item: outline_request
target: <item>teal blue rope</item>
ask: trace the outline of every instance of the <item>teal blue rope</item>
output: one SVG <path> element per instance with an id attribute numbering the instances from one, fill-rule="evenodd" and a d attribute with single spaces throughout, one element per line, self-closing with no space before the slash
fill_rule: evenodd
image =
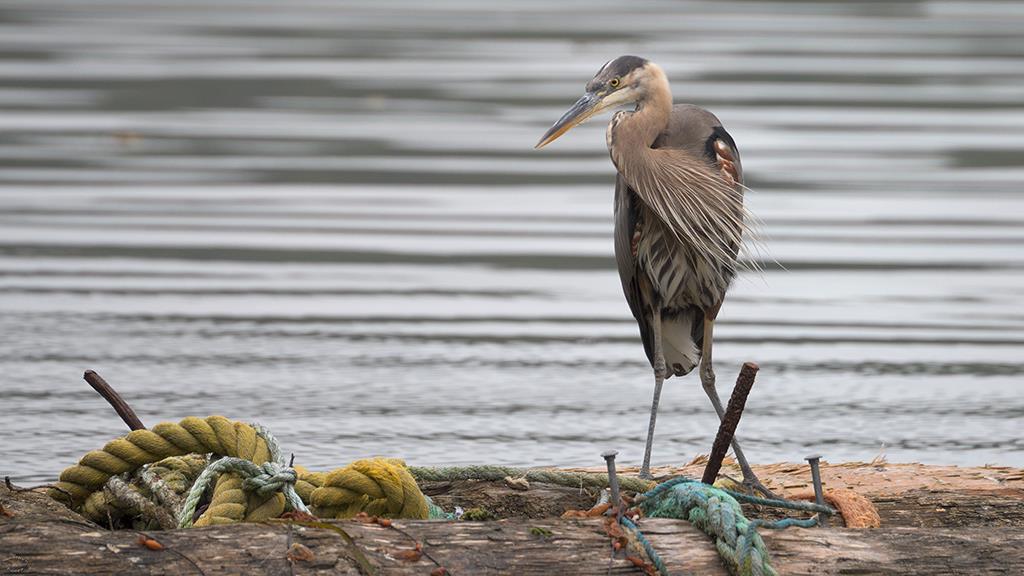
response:
<path id="1" fill-rule="evenodd" d="M 774 521 L 770 521 L 757 519 L 752 521 L 751 524 L 756 527 L 763 527 L 769 529 L 783 529 L 796 526 L 794 527 L 810 528 L 818 525 L 819 521 L 818 517 L 806 518 L 808 519 L 786 518 Z"/>
<path id="2" fill-rule="evenodd" d="M 734 498 L 739 501 L 762 506 L 788 509 L 800 511 L 822 513 L 831 516 L 837 512 L 834 508 L 824 505 L 820 505 L 813 502 L 779 499 L 762 498 L 731 490 L 725 489 L 721 489 Z"/>
<path id="3" fill-rule="evenodd" d="M 713 487 L 731 496 L 738 501 L 756 505 L 810 512 L 824 513 L 830 516 L 836 514 L 836 510 L 831 507 L 817 504 L 812 502 L 780 499 L 763 498 L 744 493 L 723 488 Z M 638 502 L 648 498 L 657 497 L 667 490 L 679 484 L 688 483 L 695 483 L 699 481 L 683 476 L 667 480 L 644 494 L 637 497 Z"/>
<path id="4" fill-rule="evenodd" d="M 781 529 L 793 526 L 810 527 L 816 525 L 821 514 L 834 514 L 835 510 L 829 507 L 807 502 L 762 498 L 715 487 L 690 478 L 680 477 L 668 480 L 636 498 L 637 506 L 649 517 L 685 519 L 715 538 L 716 547 L 731 574 L 742 576 L 778 576 L 771 564 L 767 550 L 756 528 Z M 746 519 L 742 511 L 740 501 L 759 505 L 819 513 L 819 516 L 807 519 L 786 518 L 775 521 Z M 631 529 L 661 574 L 668 575 L 661 560 L 637 527 L 627 518 L 622 518 L 622 524 Z"/>
<path id="5" fill-rule="evenodd" d="M 620 523 L 633 533 L 636 539 L 644 549 L 651 562 L 662 576 L 670 576 L 667 567 L 647 538 L 643 534 L 634 522 L 624 515 L 620 520 Z"/>
<path id="6" fill-rule="evenodd" d="M 430 496 L 424 495 L 427 505 L 429 513 L 428 515 L 428 519 L 435 520 L 456 520 L 455 514 L 447 512 L 442 508 L 434 503 Z"/>

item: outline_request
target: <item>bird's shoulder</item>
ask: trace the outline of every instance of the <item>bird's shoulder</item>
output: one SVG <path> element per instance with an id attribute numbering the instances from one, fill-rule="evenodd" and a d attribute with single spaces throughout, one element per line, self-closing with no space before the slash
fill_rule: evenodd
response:
<path id="1" fill-rule="evenodd" d="M 654 142 L 653 148 L 681 150 L 694 158 L 705 160 L 721 173 L 723 177 L 735 184 L 742 184 L 742 170 L 738 146 L 717 116 L 706 109 L 692 104 L 675 104 L 672 109 L 667 126 Z"/>

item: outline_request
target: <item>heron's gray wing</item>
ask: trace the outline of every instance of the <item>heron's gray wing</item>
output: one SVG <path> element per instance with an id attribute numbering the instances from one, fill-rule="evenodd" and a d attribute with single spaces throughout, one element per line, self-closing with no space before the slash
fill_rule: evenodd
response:
<path id="1" fill-rule="evenodd" d="M 687 152 L 693 158 L 706 161 L 709 168 L 738 183 L 742 184 L 742 169 L 738 149 L 732 137 L 722 126 L 718 118 L 705 109 L 689 104 L 674 105 L 668 126 L 655 142 L 653 147 L 677 149 Z M 653 362 L 653 334 L 649 309 L 651 294 L 646 294 L 640 283 L 640 273 L 633 251 L 633 239 L 639 218 L 639 211 L 642 201 L 634 190 L 626 183 L 621 174 L 617 174 L 615 192 L 615 254 L 623 291 L 630 309 L 638 324 L 646 356 Z M 703 337 L 704 311 L 693 307 L 687 310 L 677 310 L 676 315 L 689 315 L 690 337 L 697 350 L 701 350 Z"/>
<path id="2" fill-rule="evenodd" d="M 742 167 L 739 150 L 732 136 L 727 132 L 718 118 L 708 110 L 692 104 L 678 104 L 673 107 L 667 128 L 655 141 L 653 148 L 670 148 L 684 150 L 694 157 L 706 159 L 717 170 L 728 169 L 730 178 L 740 185 L 743 181 Z M 727 162 L 732 164 L 732 168 L 727 168 Z"/>
<path id="3" fill-rule="evenodd" d="M 707 117 L 714 119 L 713 115 L 694 106 L 671 114 L 669 124 L 654 142 L 654 150 L 621 150 L 611 156 L 626 183 L 636 194 L 647 210 L 655 216 L 669 238 L 676 243 L 686 245 L 690 253 L 702 260 L 702 266 L 721 276 L 712 282 L 723 291 L 731 279 L 727 277 L 735 267 L 736 254 L 733 248 L 739 246 L 744 229 L 744 213 L 742 196 L 732 179 L 723 177 L 721 168 L 705 156 L 705 145 L 712 127 Z M 691 109 L 703 112 L 700 116 L 689 113 Z M 635 131 L 637 126 L 624 125 Z M 645 215 L 643 227 L 647 228 Z"/>
<path id="4" fill-rule="evenodd" d="M 653 364 L 653 336 L 649 306 L 640 285 L 640 277 L 632 244 L 639 217 L 639 199 L 634 191 L 628 187 L 621 174 L 616 174 L 614 205 L 614 250 L 620 279 L 625 297 L 631 312 L 638 324 L 644 349 L 649 361 Z"/>

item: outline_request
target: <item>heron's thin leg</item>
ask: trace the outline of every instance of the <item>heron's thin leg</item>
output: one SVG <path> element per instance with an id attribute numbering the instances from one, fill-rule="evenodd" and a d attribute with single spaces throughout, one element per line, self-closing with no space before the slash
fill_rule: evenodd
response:
<path id="1" fill-rule="evenodd" d="M 662 389 L 666 373 L 666 367 L 663 352 L 662 344 L 661 313 L 659 305 L 654 305 L 652 323 L 654 346 L 654 359 L 655 387 L 643 462 L 640 473 L 640 477 L 646 479 L 652 478 L 650 471 L 650 460 L 657 414 Z"/>
<path id="2" fill-rule="evenodd" d="M 724 410 L 715 385 L 716 380 L 713 368 L 712 358 L 714 318 L 707 316 L 705 318 L 700 373 L 702 385 L 714 408 L 720 420 L 724 417 Z M 775 497 L 760 481 L 752 470 L 741 448 L 738 439 L 734 436 L 731 444 L 736 458 L 740 465 L 743 474 L 744 482 L 748 487 L 762 492 L 769 497 Z"/>

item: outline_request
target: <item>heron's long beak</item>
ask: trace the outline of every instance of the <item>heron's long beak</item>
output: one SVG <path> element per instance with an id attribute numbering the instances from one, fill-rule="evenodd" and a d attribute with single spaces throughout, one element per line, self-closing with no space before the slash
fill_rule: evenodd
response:
<path id="1" fill-rule="evenodd" d="M 536 145 L 537 149 L 541 148 L 558 138 L 572 128 L 582 123 L 595 114 L 603 110 L 602 99 L 599 95 L 593 92 L 587 92 L 547 131 Z"/>

